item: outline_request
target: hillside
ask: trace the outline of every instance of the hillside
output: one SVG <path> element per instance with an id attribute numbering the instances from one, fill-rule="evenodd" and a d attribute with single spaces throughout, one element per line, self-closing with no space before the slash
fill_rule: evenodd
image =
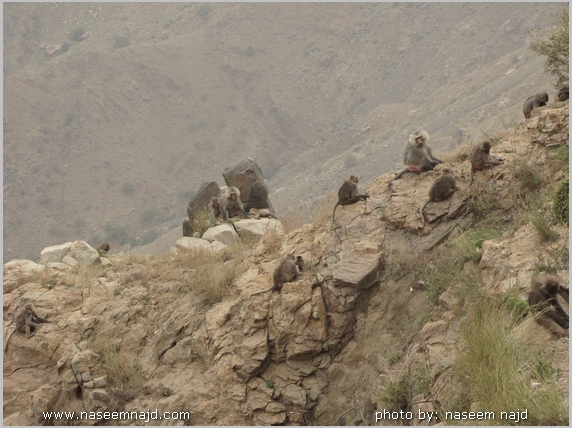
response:
<path id="1" fill-rule="evenodd" d="M 407 174 L 390 184 L 392 174 L 381 174 L 367 189 L 368 201 L 340 207 L 332 223 L 330 204 L 310 223 L 282 234 L 280 228 L 264 227 L 259 240 L 246 237 L 233 244 L 186 237 L 173 243 L 167 255 L 112 254 L 105 258 L 81 241 L 43 249 L 41 264 L 19 260 L 4 264 L 4 337 L 13 327 L 12 319 L 25 302 L 33 302 L 40 316 L 48 319 L 31 339 L 15 333 L 4 356 L 4 425 L 61 425 L 76 424 L 121 425 L 365 425 L 474 424 L 474 420 L 462 419 L 462 412 L 489 412 L 491 425 L 523 423 L 529 425 L 569 425 L 569 329 L 559 328 L 553 334 L 536 323 L 527 302 L 528 289 L 535 274 L 557 274 L 560 286 L 569 286 L 568 192 L 554 196 L 568 179 L 569 102 L 561 102 L 533 110 L 530 120 L 489 134 L 493 155 L 504 158 L 504 164 L 476 173 L 470 186 L 469 145 L 462 145 L 433 171 Z M 290 252 L 306 260 L 299 278 L 283 284 L 280 290 L 255 295 L 269 286 L 279 259 Z M 448 200 L 426 205 L 424 224 L 418 214 L 429 188 L 445 166 L 453 171 L 458 189 Z M 43 412 L 88 412 L 90 420 L 79 421 Z M 174 420 L 145 419 L 141 409 L 164 418 L 167 411 Z M 104 412 L 134 412 L 111 420 Z M 241 224 L 276 220 L 237 220 L 236 229 L 243 230 Z M 431 422 L 419 420 L 420 412 L 431 415 Z M 184 248 L 192 241 L 206 250 Z"/>
<path id="2" fill-rule="evenodd" d="M 4 260 L 26 258 L 37 261 L 40 250 L 52 243 L 84 239 L 94 245 L 109 239 L 114 251 L 143 232 L 165 224 L 181 224 L 189 198 L 204 181 L 216 180 L 222 185 L 221 172 L 249 155 L 258 162 L 270 184 L 272 201 L 280 214 L 295 206 L 304 214 L 315 211 L 311 202 L 338 187 L 341 178 L 357 171 L 364 185 L 398 166 L 403 139 L 415 128 L 428 129 L 435 146 L 443 150 L 520 119 L 523 100 L 531 93 L 546 90 L 552 95 L 552 80 L 542 69 L 542 60 L 528 50 L 528 28 L 547 25 L 564 4 L 554 3 L 331 3 L 210 3 L 5 3 L 4 16 Z M 47 55 L 61 43 L 62 51 Z"/>

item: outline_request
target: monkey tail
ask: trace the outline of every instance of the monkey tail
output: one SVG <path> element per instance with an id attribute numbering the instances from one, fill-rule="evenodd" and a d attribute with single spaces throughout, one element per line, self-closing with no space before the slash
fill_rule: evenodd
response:
<path id="1" fill-rule="evenodd" d="M 339 201 L 338 201 L 335 206 L 333 211 L 332 220 L 333 221 L 335 221 L 335 212 L 337 208 L 338 205 L 340 204 Z"/>
<path id="2" fill-rule="evenodd" d="M 473 168 L 471 164 L 470 176 L 470 180 L 468 186 L 471 186 L 473 181 Z"/>

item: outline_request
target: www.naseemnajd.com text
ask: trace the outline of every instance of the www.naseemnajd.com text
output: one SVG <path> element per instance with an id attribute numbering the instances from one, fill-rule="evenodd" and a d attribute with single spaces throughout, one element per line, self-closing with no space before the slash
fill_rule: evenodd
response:
<path id="1" fill-rule="evenodd" d="M 493 412 L 488 412 L 484 411 L 474 412 L 444 412 L 444 416 L 445 420 L 497 420 L 497 415 Z M 384 409 L 382 412 L 375 412 L 376 423 L 382 420 L 404 420 L 402 419 L 412 420 L 414 416 L 414 412 L 396 411 L 391 412 Z M 518 408 L 517 411 L 501 411 L 498 416 L 500 420 L 505 420 L 517 423 L 528 418 L 528 410 L 526 409 L 522 411 Z M 416 415 L 419 420 L 425 420 L 428 422 L 434 421 L 439 419 L 437 412 L 424 411 L 419 410 Z"/>

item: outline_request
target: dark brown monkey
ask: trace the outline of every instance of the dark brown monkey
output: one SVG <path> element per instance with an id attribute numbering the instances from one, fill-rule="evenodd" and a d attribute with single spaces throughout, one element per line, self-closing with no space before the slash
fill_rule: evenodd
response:
<path id="1" fill-rule="evenodd" d="M 249 213 L 249 217 L 253 217 L 257 219 L 260 219 L 261 217 L 266 218 L 272 218 L 278 220 L 278 218 L 271 210 L 264 208 L 260 209 L 254 208 L 250 208 Z"/>
<path id="2" fill-rule="evenodd" d="M 565 286 L 560 286 L 559 289 L 558 293 L 568 304 L 569 302 L 569 288 L 563 287 Z"/>
<path id="3" fill-rule="evenodd" d="M 303 256 L 296 256 L 296 261 L 295 263 L 298 268 L 299 272 L 301 273 L 303 269 L 304 261 L 302 257 Z"/>
<path id="4" fill-rule="evenodd" d="M 359 194 L 357 190 L 358 176 L 351 175 L 348 179 L 344 181 L 338 191 L 338 201 L 335 206 L 333 211 L 332 220 L 334 220 L 335 214 L 336 209 L 338 205 L 346 205 L 355 203 L 369 198 L 369 194 Z"/>
<path id="5" fill-rule="evenodd" d="M 227 221 L 229 217 L 232 217 L 239 214 L 244 218 L 248 217 L 242 202 L 240 198 L 240 193 L 239 189 L 233 186 L 228 186 L 222 193 L 219 198 L 219 206 L 222 213 L 223 220 Z"/>
<path id="6" fill-rule="evenodd" d="M 296 257 L 292 254 L 288 254 L 279 261 L 274 271 L 273 276 L 273 286 L 265 290 L 263 290 L 250 294 L 252 295 L 256 295 L 264 293 L 275 290 L 280 290 L 285 282 L 289 282 L 293 281 L 297 279 L 300 273 L 298 267 L 296 263 Z"/>
<path id="7" fill-rule="evenodd" d="M 14 319 L 15 328 L 12 331 L 8 336 L 4 350 L 6 353 L 8 346 L 9 342 L 12 336 L 16 331 L 25 332 L 27 339 L 31 337 L 33 332 L 32 328 L 38 328 L 43 327 L 36 322 L 40 322 L 51 323 L 52 321 L 48 320 L 37 315 L 36 311 L 31 303 L 26 303 L 22 309 L 18 312 Z"/>
<path id="8" fill-rule="evenodd" d="M 471 164 L 471 170 L 469 186 L 473 183 L 473 174 L 474 170 L 482 170 L 487 167 L 493 165 L 501 165 L 504 161 L 503 159 L 490 155 L 490 151 L 492 146 L 490 141 L 484 141 L 476 146 L 471 153 L 469 160 Z"/>
<path id="9" fill-rule="evenodd" d="M 561 83 L 561 87 L 558 92 L 557 96 L 557 100 L 560 101 L 565 101 L 569 99 L 569 81 L 565 81 Z"/>
<path id="10" fill-rule="evenodd" d="M 427 204 L 431 202 L 437 202 L 445 200 L 457 190 L 455 177 L 452 171 L 447 168 L 443 168 L 443 175 L 435 180 L 429 191 L 429 199 L 425 203 L 420 209 L 419 211 L 421 218 L 423 224 L 425 224 L 425 220 L 423 211 Z"/>
<path id="11" fill-rule="evenodd" d="M 421 130 L 423 131 L 417 131 L 409 135 L 403 154 L 403 163 L 408 166 L 398 173 L 388 184 L 389 186 L 395 180 L 399 178 L 406 172 L 415 172 L 419 173 L 424 171 L 428 171 L 433 169 L 435 165 L 442 163 L 442 161 L 433 155 L 431 146 L 428 144 L 429 136 L 428 132 Z"/>
<path id="12" fill-rule="evenodd" d="M 211 215 L 215 220 L 215 223 L 217 218 L 222 218 L 222 212 L 220 208 L 219 198 L 215 197 L 212 197 L 210 202 L 208 203 L 207 208 Z"/>
<path id="13" fill-rule="evenodd" d="M 531 311 L 537 313 L 535 320 L 553 333 L 561 337 L 567 335 L 556 327 L 555 323 L 565 329 L 569 329 L 569 317 L 558 302 L 557 296 L 561 289 L 558 276 L 543 274 L 532 278 L 531 286 L 528 296 L 528 301 Z"/>
<path id="14" fill-rule="evenodd" d="M 541 107 L 546 105 L 549 99 L 547 92 L 542 92 L 528 97 L 525 102 L 523 107 L 523 111 L 525 118 L 531 118 L 531 111 L 535 108 Z"/>
<path id="15" fill-rule="evenodd" d="M 109 243 L 105 242 L 99 246 L 95 249 L 99 252 L 103 252 L 108 253 L 110 249 L 110 247 Z"/>

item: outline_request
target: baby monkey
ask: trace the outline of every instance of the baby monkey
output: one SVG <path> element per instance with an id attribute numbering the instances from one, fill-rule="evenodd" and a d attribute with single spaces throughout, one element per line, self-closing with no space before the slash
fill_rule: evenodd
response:
<path id="1" fill-rule="evenodd" d="M 437 202 L 446 200 L 450 196 L 457 190 L 455 177 L 450 169 L 444 167 L 443 171 L 443 175 L 435 180 L 429 191 L 429 198 L 421 208 L 419 212 L 420 214 L 423 225 L 425 225 L 425 219 L 423 211 L 427 204 L 431 202 Z"/>

